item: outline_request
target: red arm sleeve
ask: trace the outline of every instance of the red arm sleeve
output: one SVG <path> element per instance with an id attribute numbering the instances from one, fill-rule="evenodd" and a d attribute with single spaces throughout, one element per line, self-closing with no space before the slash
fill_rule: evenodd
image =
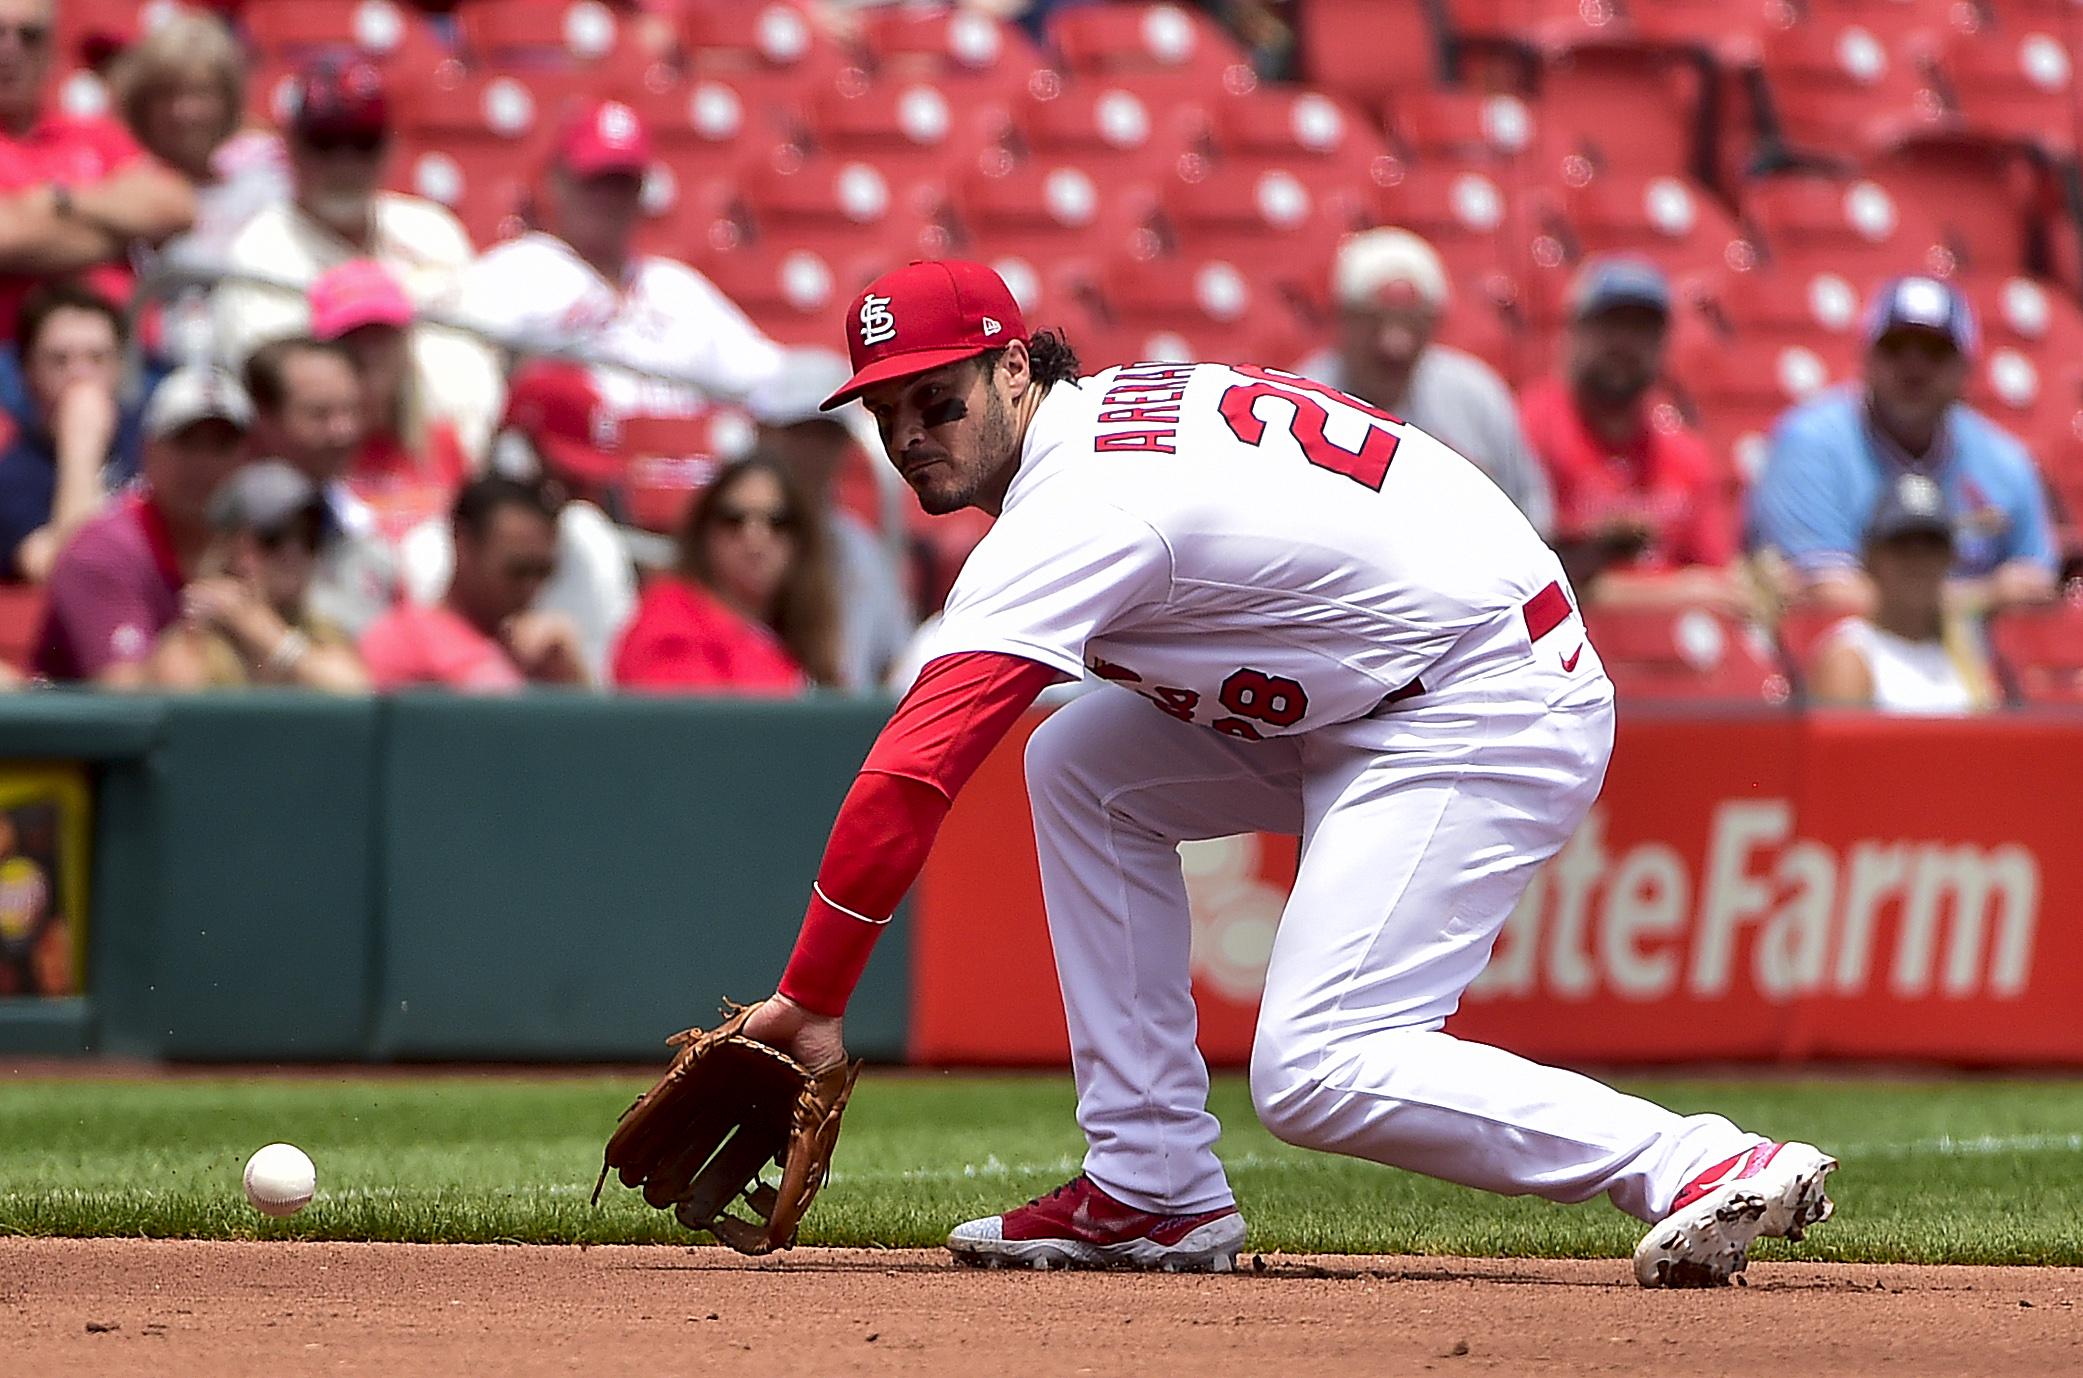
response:
<path id="1" fill-rule="evenodd" d="M 1042 689 L 1063 677 L 1053 669 L 1008 654 L 976 652 L 942 657 L 929 662 L 875 742 L 834 823 L 794 951 L 779 986 L 780 993 L 813 1012 L 836 1017 L 843 1013 L 875 942 L 899 901 L 917 878 L 937 830 L 957 792 Z"/>

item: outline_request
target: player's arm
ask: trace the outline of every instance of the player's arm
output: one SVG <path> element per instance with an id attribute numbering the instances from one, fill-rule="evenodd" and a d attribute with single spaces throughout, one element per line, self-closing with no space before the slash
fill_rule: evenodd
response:
<path id="1" fill-rule="evenodd" d="M 872 747 L 834 823 L 792 955 L 773 999 L 746 1026 L 749 1035 L 788 1049 L 809 1067 L 825 1066 L 844 1057 L 839 1022 L 876 941 L 918 874 L 956 794 L 1042 689 L 1065 678 L 1058 670 L 1010 654 L 970 651 L 929 661 Z"/>

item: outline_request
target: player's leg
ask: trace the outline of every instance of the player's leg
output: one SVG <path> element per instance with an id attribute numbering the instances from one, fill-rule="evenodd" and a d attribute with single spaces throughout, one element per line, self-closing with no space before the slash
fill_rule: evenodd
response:
<path id="1" fill-rule="evenodd" d="M 1254 1102 L 1267 1127 L 1290 1142 L 1358 1156 L 1493 1191 L 1577 1202 L 1605 1192 L 1625 1211 L 1653 1221 L 1665 1215 L 1682 1189 L 1714 1165 L 1750 1153 L 1762 1140 L 1717 1115 L 1682 1116 L 1594 1081 L 1440 1032 L 1537 866 L 1567 840 L 1596 798 L 1610 747 L 1610 710 L 1541 711 L 1480 745 L 1374 753 L 1323 743 L 1305 751 L 1307 823 L 1302 867 L 1272 955 L 1251 1069 Z"/>
<path id="2" fill-rule="evenodd" d="M 1063 707 L 1033 735 L 1027 750 L 1027 773 L 1043 890 L 1069 1030 L 1089 1177 L 1117 1199 L 1146 1212 L 1193 1213 L 1228 1206 L 1234 1199 L 1213 1147 L 1220 1127 L 1206 1108 L 1207 1071 L 1195 1043 L 1196 1015 L 1189 988 L 1190 918 L 1177 843 L 1252 831 L 1299 832 L 1302 818 L 1300 752 L 1294 741 L 1241 742 L 1171 718 L 1127 692 L 1103 688 Z"/>

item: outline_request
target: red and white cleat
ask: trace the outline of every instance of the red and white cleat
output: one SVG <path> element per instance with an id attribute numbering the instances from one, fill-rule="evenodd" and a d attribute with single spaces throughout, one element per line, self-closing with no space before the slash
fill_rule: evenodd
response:
<path id="1" fill-rule="evenodd" d="M 1680 1191 L 1669 1214 L 1643 1237 L 1634 1254 L 1635 1275 L 1642 1287 L 1723 1287 L 1747 1267 L 1749 1246 L 1760 1236 L 1800 1240 L 1808 1227 L 1828 1219 L 1835 1208 L 1826 1191 L 1826 1176 L 1838 1166 L 1837 1161 L 1808 1144 L 1764 1142 L 1709 1169 Z"/>
<path id="2" fill-rule="evenodd" d="M 1070 1182 L 1014 1211 L 961 1224 L 948 1236 L 947 1245 L 957 1262 L 978 1266 L 1020 1266 L 1038 1269 L 1115 1267 L 1170 1272 L 1232 1272 L 1247 1229 L 1235 1205 L 1189 1216 L 1147 1213 L 1117 1201 L 1082 1174 Z"/>

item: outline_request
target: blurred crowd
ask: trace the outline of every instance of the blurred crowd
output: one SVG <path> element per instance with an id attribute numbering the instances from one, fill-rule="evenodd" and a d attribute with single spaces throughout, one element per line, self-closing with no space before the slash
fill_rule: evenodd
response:
<path id="1" fill-rule="evenodd" d="M 59 0 L 0 3 L 0 358 L 0 569 L 40 594 L 23 673 L 53 682 L 180 690 L 277 683 L 345 693 L 421 686 L 488 692 L 535 685 L 780 695 L 889 686 L 978 526 L 954 524 L 927 537 L 897 517 L 872 429 L 858 409 L 816 410 L 847 366 L 834 352 L 778 345 L 701 272 L 638 246 L 652 133 L 627 103 L 590 99 L 559 121 L 526 231 L 479 250 L 449 209 L 385 187 L 396 97 L 380 67 L 350 55 L 323 55 L 294 72 L 275 128 L 248 127 L 245 56 L 231 25 L 206 9 L 163 14 L 108 61 L 108 113 L 68 114 L 49 87 Z M 1883 286 L 1866 307 L 1862 377 L 1793 406 L 1777 423 L 1756 481 L 1742 487 L 1658 397 L 1673 317 L 1673 285 L 1648 259 L 1592 256 L 1573 279 L 1555 375 L 1514 391 L 1476 356 L 1434 340 L 1457 306 L 1441 256 L 1415 232 L 1385 227 L 1346 238 L 1326 286 L 1338 328 L 1299 369 L 1433 432 L 1485 470 L 1562 553 L 1588 611 L 1699 609 L 1757 626 L 1809 618 L 1808 691 L 1818 701 L 1910 711 L 1965 712 L 1998 702 L 1978 625 L 1991 612 L 2056 596 L 2059 554 L 2044 489 L 2025 448 L 1961 398 L 1980 341 L 1972 309 L 1949 282 L 1910 273 Z M 1270 71 L 1285 59 L 1280 5 L 1217 5 Z M 750 424 L 719 426 L 719 402 Z"/>

